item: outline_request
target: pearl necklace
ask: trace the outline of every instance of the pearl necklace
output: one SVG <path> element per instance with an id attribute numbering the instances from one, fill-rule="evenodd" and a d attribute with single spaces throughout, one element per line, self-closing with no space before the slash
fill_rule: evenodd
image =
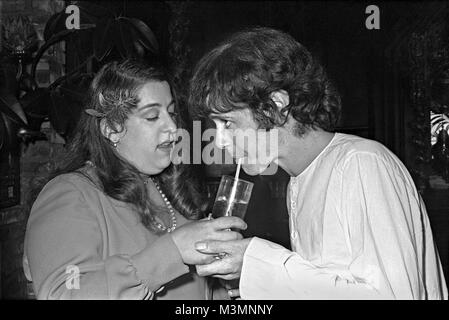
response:
<path id="1" fill-rule="evenodd" d="M 167 227 L 162 224 L 158 222 L 155 222 L 156 227 L 160 230 L 163 231 L 167 231 L 168 233 L 172 232 L 176 229 L 177 223 L 177 221 L 174 210 L 170 202 L 167 198 L 163 191 L 161 189 L 159 185 L 154 179 L 150 178 L 154 184 L 156 188 L 161 195 L 165 203 L 170 215 L 171 219 L 171 227 Z"/>

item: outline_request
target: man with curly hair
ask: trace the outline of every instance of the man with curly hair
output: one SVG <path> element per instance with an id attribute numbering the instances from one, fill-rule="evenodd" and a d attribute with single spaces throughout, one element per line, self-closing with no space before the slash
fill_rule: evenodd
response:
<path id="1" fill-rule="evenodd" d="M 341 107 L 340 97 L 322 67 L 301 44 L 285 33 L 267 28 L 255 28 L 235 34 L 204 56 L 198 64 L 191 82 L 190 101 L 192 114 L 207 116 L 215 122 L 217 129 L 215 143 L 219 147 L 228 149 L 234 156 L 239 149 L 244 158 L 260 160 L 248 147 L 237 143 L 235 131 L 252 129 L 269 133 L 275 131 L 278 137 L 277 152 L 260 161 L 247 161 L 243 168 L 248 174 L 262 174 L 270 162 L 279 165 L 291 176 L 287 192 L 287 201 L 292 251 L 276 244 L 256 237 L 228 242 L 206 241 L 197 244 L 197 250 L 222 257 L 209 265 L 197 266 L 198 274 L 228 280 L 240 278 L 239 289 L 229 291 L 232 296 L 240 296 L 244 299 L 447 299 L 447 288 L 424 204 L 407 169 L 395 155 L 380 143 L 352 135 L 333 132 L 339 118 Z"/>

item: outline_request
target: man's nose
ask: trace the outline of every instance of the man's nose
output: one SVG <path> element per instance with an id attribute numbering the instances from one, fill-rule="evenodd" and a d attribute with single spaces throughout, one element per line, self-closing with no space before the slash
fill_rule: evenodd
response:
<path id="1" fill-rule="evenodd" d="M 218 148 L 223 149 L 225 149 L 229 147 L 230 145 L 230 140 L 229 136 L 223 129 L 219 128 L 217 128 L 216 133 L 215 144 Z"/>

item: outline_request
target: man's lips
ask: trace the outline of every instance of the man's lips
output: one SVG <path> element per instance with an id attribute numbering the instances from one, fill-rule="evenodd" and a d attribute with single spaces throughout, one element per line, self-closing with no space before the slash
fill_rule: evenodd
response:
<path id="1" fill-rule="evenodd" d="M 248 152 L 244 150 L 233 148 L 229 148 L 225 149 L 227 153 L 228 153 L 234 158 L 244 158 L 248 157 Z"/>

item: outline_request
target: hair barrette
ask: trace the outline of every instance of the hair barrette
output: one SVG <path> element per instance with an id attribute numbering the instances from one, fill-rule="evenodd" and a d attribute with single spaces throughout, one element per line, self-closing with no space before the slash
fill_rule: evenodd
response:
<path id="1" fill-rule="evenodd" d="M 105 117 L 105 114 L 103 113 L 101 113 L 93 109 L 85 109 L 84 111 L 88 114 L 92 116 L 100 118 Z"/>

